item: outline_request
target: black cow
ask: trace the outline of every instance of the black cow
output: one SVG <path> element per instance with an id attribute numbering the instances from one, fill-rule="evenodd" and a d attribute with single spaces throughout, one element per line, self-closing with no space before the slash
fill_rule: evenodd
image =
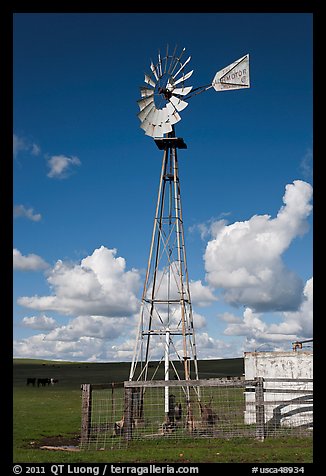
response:
<path id="1" fill-rule="evenodd" d="M 50 385 L 51 381 L 51 379 L 49 378 L 38 378 L 37 381 L 37 386 L 39 387 L 40 385 L 44 387 L 47 385 Z"/>
<path id="2" fill-rule="evenodd" d="M 34 386 L 35 386 L 36 380 L 36 378 L 27 378 L 27 384 L 25 385 L 29 386 L 27 385 L 32 384 Z"/>

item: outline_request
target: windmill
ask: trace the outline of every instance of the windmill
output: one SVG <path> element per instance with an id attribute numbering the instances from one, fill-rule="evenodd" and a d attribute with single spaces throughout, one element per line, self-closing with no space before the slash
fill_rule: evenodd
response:
<path id="1" fill-rule="evenodd" d="M 185 48 L 177 55 L 177 46 L 170 55 L 168 46 L 165 55 L 161 56 L 160 51 L 155 65 L 151 60 L 149 73 L 145 73 L 145 85 L 140 88 L 141 97 L 138 101 L 140 126 L 148 136 L 153 137 L 158 148 L 163 151 L 163 155 L 157 201 L 147 269 L 144 283 L 136 342 L 130 370 L 129 380 L 145 381 L 155 376 L 160 365 L 164 366 L 164 379 L 198 379 L 198 371 L 194 319 L 192 308 L 189 278 L 186 254 L 177 150 L 187 148 L 183 139 L 175 135 L 175 124 L 181 120 L 180 112 L 187 107 L 190 98 L 212 88 L 216 91 L 240 89 L 249 87 L 249 58 L 248 54 L 216 73 L 211 84 L 194 88 L 184 84 L 193 75 L 193 70 L 187 71 L 191 57 L 183 60 Z M 168 417 L 171 404 L 168 385 L 165 389 L 165 413 Z M 157 361 L 157 367 L 149 374 L 149 365 Z M 137 415 L 142 417 L 142 404 Z"/>

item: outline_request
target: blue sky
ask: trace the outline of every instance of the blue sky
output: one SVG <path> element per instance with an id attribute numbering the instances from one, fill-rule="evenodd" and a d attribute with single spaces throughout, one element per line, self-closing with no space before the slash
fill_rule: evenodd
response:
<path id="1" fill-rule="evenodd" d="M 312 336 L 312 14 L 304 13 L 99 13 L 39 13 L 14 14 L 13 70 L 14 74 L 14 160 L 14 356 L 88 361 L 130 360 L 145 268 L 147 263 L 160 170 L 161 152 L 139 126 L 137 101 L 152 59 L 155 63 L 158 52 L 177 45 L 192 57 L 188 67 L 195 71 L 186 84 L 194 87 L 210 84 L 216 72 L 246 54 L 250 54 L 251 89 L 217 92 L 212 89 L 192 98 L 176 126 L 176 134 L 184 139 L 189 149 L 179 151 L 180 174 L 187 255 L 193 302 L 199 358 L 239 357 L 246 351 L 261 349 L 289 350 L 294 339 Z M 116 314 L 122 297 L 114 292 L 124 286 L 126 293 L 122 316 Z"/>

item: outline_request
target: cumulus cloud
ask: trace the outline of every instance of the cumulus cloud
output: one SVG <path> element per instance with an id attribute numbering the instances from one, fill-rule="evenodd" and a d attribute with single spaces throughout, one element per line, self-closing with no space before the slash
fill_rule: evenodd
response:
<path id="1" fill-rule="evenodd" d="M 303 291 L 303 300 L 301 305 L 297 311 L 280 313 L 281 315 L 275 317 L 281 317 L 282 321 L 277 323 L 267 323 L 264 319 L 264 315 L 254 312 L 251 308 L 246 308 L 241 319 L 224 319 L 229 323 L 223 333 L 229 336 L 243 336 L 247 339 L 245 347 L 250 348 L 256 348 L 261 345 L 267 345 L 275 350 L 284 350 L 284 347 L 289 348 L 289 343 L 296 340 L 311 338 L 313 333 L 313 277 L 307 281 Z"/>
<path id="2" fill-rule="evenodd" d="M 21 252 L 17 249 L 13 249 L 13 270 L 30 271 L 37 271 L 45 269 L 49 266 L 41 257 L 35 254 L 29 254 L 25 256 L 21 254 Z"/>
<path id="3" fill-rule="evenodd" d="M 55 327 L 39 337 L 35 336 L 15 342 L 15 356 L 32 355 L 34 347 L 39 349 L 35 355 L 54 358 L 56 354 L 61 357 L 76 360 L 127 360 L 132 358 L 134 349 L 139 316 L 140 302 L 137 298 L 140 288 L 140 276 L 137 270 L 127 270 L 125 260 L 117 255 L 117 250 L 102 246 L 78 263 L 66 263 L 59 260 L 47 274 L 47 281 L 52 290 L 52 295 L 20 297 L 17 303 L 42 312 L 51 311 L 74 316 L 67 324 Z M 198 280 L 191 284 L 194 293 L 201 304 L 206 304 L 215 299 L 211 292 Z M 181 318 L 180 306 L 171 306 L 169 321 L 172 327 L 180 326 Z M 160 320 L 156 314 L 153 320 L 153 329 L 158 319 L 160 327 L 167 320 L 166 307 L 157 307 Z M 194 327 L 199 330 L 206 326 L 205 318 L 197 312 L 193 312 Z M 152 358 L 161 358 L 164 353 L 163 342 L 158 342 L 158 346 L 154 346 Z M 37 325 L 33 319 L 25 320 L 25 325 Z M 182 340 L 176 344 L 182 353 Z M 88 350 L 86 343 L 90 346 Z"/>
<path id="4" fill-rule="evenodd" d="M 76 341 L 82 337 L 90 337 L 100 339 L 113 340 L 119 336 L 123 331 L 127 329 L 130 323 L 128 318 L 111 318 L 103 316 L 88 316 L 82 315 L 73 319 L 66 325 L 59 327 L 57 327 L 47 334 L 45 339 L 48 341 Z"/>
<path id="5" fill-rule="evenodd" d="M 24 317 L 22 320 L 22 325 L 29 328 L 33 329 L 42 330 L 52 330 L 56 328 L 57 324 L 56 320 L 51 317 L 49 317 L 44 314 L 38 316 Z"/>
<path id="6" fill-rule="evenodd" d="M 57 359 L 60 356 L 60 360 L 93 361 L 127 361 L 132 359 L 134 349 L 136 332 L 136 326 L 138 322 L 138 313 L 130 317 L 116 317 L 118 318 L 92 315 L 80 315 L 71 319 L 65 324 L 60 325 L 57 323 L 51 327 L 49 321 L 43 320 L 49 324 L 47 330 L 44 325 L 43 331 L 49 331 L 14 341 L 14 353 L 15 357 L 28 357 L 35 356 L 41 358 Z M 31 325 L 33 321 L 29 320 L 27 325 Z M 43 321 L 41 319 L 35 318 L 36 321 Z M 41 322 L 38 328 L 41 329 Z"/>
<path id="7" fill-rule="evenodd" d="M 57 359 L 59 355 L 61 360 L 91 361 L 98 360 L 96 361 L 106 360 L 106 354 L 105 349 L 106 343 L 103 339 L 99 339 L 91 337 L 81 337 L 75 341 L 68 341 L 56 340 L 50 341 L 46 340 L 48 334 L 42 333 L 17 341 L 14 341 L 13 350 L 15 357 L 29 357 L 51 359 Z"/>
<path id="8" fill-rule="evenodd" d="M 208 306 L 209 305 L 215 301 L 217 301 L 217 298 L 209 287 L 202 284 L 201 280 L 196 280 L 198 281 L 190 281 L 189 285 L 192 303 L 200 307 Z"/>
<path id="9" fill-rule="evenodd" d="M 117 250 L 102 246 L 94 250 L 93 254 L 85 258 L 78 264 L 63 263 L 60 259 L 48 274 L 47 281 L 53 291 L 53 295 L 42 296 L 20 297 L 17 302 L 23 306 L 40 311 L 56 311 L 68 315 L 90 315 L 112 317 L 119 317 L 130 316 L 138 307 L 137 293 L 139 289 L 140 279 L 138 271 L 134 269 L 127 271 L 124 258 L 116 256 Z"/>
<path id="10" fill-rule="evenodd" d="M 162 271 L 161 269 L 157 270 L 155 299 L 167 300 L 165 299 L 180 300 L 180 285 L 178 273 L 178 266 L 176 262 L 172 262 L 170 268 L 172 272 L 170 276 L 167 272 L 167 267 Z M 190 293 L 192 304 L 203 307 L 211 304 L 218 299 L 213 293 L 213 291 L 207 286 L 203 285 L 201 280 L 189 281 Z M 148 286 L 147 293 L 147 297 L 151 300 L 152 294 L 152 284 Z M 186 294 L 186 284 L 184 280 L 184 288 Z"/>
<path id="11" fill-rule="evenodd" d="M 67 178 L 71 171 L 74 166 L 80 166 L 81 162 L 79 158 L 75 156 L 55 155 L 47 158 L 47 163 L 50 170 L 47 175 L 47 177 L 60 179 Z"/>
<path id="12" fill-rule="evenodd" d="M 311 212 L 312 186 L 304 181 L 297 180 L 286 186 L 283 200 L 283 204 L 274 220 L 268 215 L 256 215 L 246 221 L 238 222 L 228 225 L 223 221 L 211 226 L 212 239 L 208 242 L 204 256 L 207 282 L 213 288 L 222 288 L 225 301 L 236 306 L 244 305 L 258 312 L 263 311 L 292 311 L 298 309 L 302 299 L 303 282 L 295 273 L 286 268 L 282 260 L 282 255 L 294 239 L 307 231 L 307 218 Z"/>
<path id="13" fill-rule="evenodd" d="M 199 232 L 201 239 L 205 240 L 219 233 L 220 230 L 227 224 L 227 220 L 221 217 L 227 216 L 231 214 L 231 212 L 223 213 L 216 219 L 211 218 L 205 223 L 201 223 L 193 225 L 189 228 L 190 233 Z"/>
<path id="14" fill-rule="evenodd" d="M 298 339 L 307 339 L 312 337 L 313 333 L 313 278 L 310 278 L 306 283 L 303 292 L 303 300 L 299 310 L 292 312 L 284 312 L 283 315 L 284 321 L 279 324 L 274 324 L 270 326 L 270 331 L 276 333 L 296 333 Z"/>
<path id="15" fill-rule="evenodd" d="M 15 205 L 13 209 L 13 214 L 14 218 L 23 217 L 35 222 L 40 221 L 42 217 L 40 213 L 35 213 L 33 208 L 27 208 L 23 205 Z"/>
<path id="16" fill-rule="evenodd" d="M 234 344 L 221 339 L 217 339 L 211 336 L 210 336 L 208 332 L 204 332 L 196 334 L 196 339 L 197 359 L 218 359 L 223 358 L 234 357 L 238 352 L 235 347 Z M 200 365 L 199 367 L 199 374 L 200 372 Z"/>
<path id="17" fill-rule="evenodd" d="M 228 312 L 224 312 L 224 313 L 218 315 L 219 318 L 224 321 L 230 323 L 234 323 L 241 322 L 241 318 L 233 314 Z"/>

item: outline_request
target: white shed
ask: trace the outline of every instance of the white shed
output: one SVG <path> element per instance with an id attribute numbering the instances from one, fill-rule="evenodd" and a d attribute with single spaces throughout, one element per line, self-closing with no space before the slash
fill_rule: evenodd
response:
<path id="1" fill-rule="evenodd" d="M 313 351 L 293 351 L 289 352 L 244 352 L 245 380 L 252 380 L 256 377 L 264 377 L 264 382 L 265 422 L 275 422 L 282 426 L 304 426 L 308 427 L 312 426 L 312 419 L 313 415 L 312 411 L 313 375 Z M 245 395 L 246 404 L 245 417 L 245 423 L 249 424 L 256 423 L 255 404 L 255 393 L 247 391 Z"/>

